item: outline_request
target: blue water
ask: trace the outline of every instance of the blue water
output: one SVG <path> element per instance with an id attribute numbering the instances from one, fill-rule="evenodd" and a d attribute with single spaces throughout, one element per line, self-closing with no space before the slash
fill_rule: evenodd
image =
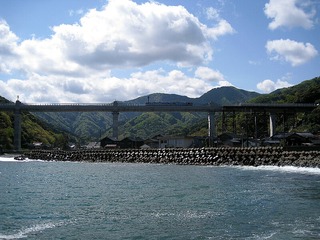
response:
<path id="1" fill-rule="evenodd" d="M 106 163 L 43 162 L 39 161 L 18 162 L 0 158 L 0 239 L 150 239 L 320 239 L 320 169 L 284 167 L 218 167 Z"/>

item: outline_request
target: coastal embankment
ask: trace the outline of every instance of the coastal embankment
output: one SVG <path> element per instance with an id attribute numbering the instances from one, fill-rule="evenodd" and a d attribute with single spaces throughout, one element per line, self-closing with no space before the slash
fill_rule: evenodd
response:
<path id="1" fill-rule="evenodd" d="M 244 148 L 228 148 L 221 147 L 217 148 L 200 148 L 178 149 L 128 149 L 84 150 L 62 151 L 64 150 L 33 150 L 24 154 L 28 159 L 38 159 L 50 161 L 76 161 L 99 162 L 112 162 L 135 163 L 173 164 L 186 165 L 211 165 L 215 166 L 228 165 L 259 166 L 263 165 L 284 166 L 315 167 L 320 168 L 320 151 L 289 151 L 281 147 L 266 147 Z"/>

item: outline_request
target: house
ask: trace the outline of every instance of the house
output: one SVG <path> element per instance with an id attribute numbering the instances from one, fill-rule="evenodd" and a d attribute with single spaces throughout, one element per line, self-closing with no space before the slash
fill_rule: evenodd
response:
<path id="1" fill-rule="evenodd" d="M 103 137 L 105 138 L 100 139 L 100 146 L 103 148 L 117 148 L 118 146 L 118 141 L 108 137 Z"/>
<path id="2" fill-rule="evenodd" d="M 160 134 L 159 134 L 157 135 L 156 135 L 148 139 L 144 140 L 144 144 L 149 146 L 151 148 L 158 148 L 159 146 L 159 138 L 164 136 Z"/>
<path id="3" fill-rule="evenodd" d="M 121 140 L 117 140 L 107 137 L 105 137 L 100 140 L 100 144 L 102 148 L 140 148 L 144 143 L 142 139 L 140 138 L 133 138 L 127 137 Z"/>
<path id="4" fill-rule="evenodd" d="M 159 148 L 188 148 L 192 146 L 193 144 L 193 138 L 191 137 L 185 136 L 187 137 L 179 136 L 163 136 L 158 138 L 159 142 Z"/>
<path id="5" fill-rule="evenodd" d="M 142 144 L 144 145 L 140 146 L 140 149 L 150 149 L 152 148 L 148 145 L 146 144 Z"/>
<path id="6" fill-rule="evenodd" d="M 241 146 L 246 147 L 258 147 L 262 144 L 261 143 L 259 140 L 253 139 L 245 139 L 247 140 L 243 140 Z"/>
<path id="7" fill-rule="evenodd" d="M 118 146 L 121 148 L 140 148 L 144 143 L 142 139 L 140 138 L 133 138 L 127 137 L 125 138 L 120 141 L 118 141 Z"/>
<path id="8" fill-rule="evenodd" d="M 233 133 L 223 133 L 217 137 L 221 141 L 219 141 L 222 145 L 226 146 L 235 147 L 241 147 L 239 146 L 243 145 L 243 139 L 239 137 Z"/>
<path id="9" fill-rule="evenodd" d="M 274 135 L 270 138 L 265 141 L 265 143 L 274 143 L 283 144 L 287 146 L 300 146 L 312 143 L 312 142 L 315 138 L 313 134 L 311 133 L 304 132 L 300 133 L 299 132 L 289 133 L 285 132 L 287 133 L 278 133 Z"/>
<path id="10" fill-rule="evenodd" d="M 87 144 L 86 147 L 88 149 L 95 149 L 100 148 L 100 142 L 91 142 Z"/>
<path id="11" fill-rule="evenodd" d="M 43 147 L 43 143 L 41 142 L 33 142 L 33 147 L 36 149 L 41 149 Z"/>
<path id="12" fill-rule="evenodd" d="M 209 138 L 207 137 L 200 136 L 196 136 L 194 137 L 193 138 L 193 143 L 191 147 L 198 148 L 205 147 L 210 145 L 209 140 Z M 216 139 L 212 139 L 212 145 L 217 143 L 217 140 Z"/>

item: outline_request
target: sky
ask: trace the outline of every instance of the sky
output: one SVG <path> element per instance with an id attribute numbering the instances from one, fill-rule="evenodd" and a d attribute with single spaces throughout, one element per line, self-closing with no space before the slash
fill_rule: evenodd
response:
<path id="1" fill-rule="evenodd" d="M 320 0 L 160 0 L 156 1 L 126 0 L 0 0 L 0 95 L 12 101 L 19 100 L 26 103 L 104 103 L 129 100 L 153 93 L 171 93 L 196 98 L 214 88 L 225 86 L 234 86 L 240 89 L 262 93 L 268 93 L 279 88 L 289 87 L 309 79 L 320 76 Z"/>

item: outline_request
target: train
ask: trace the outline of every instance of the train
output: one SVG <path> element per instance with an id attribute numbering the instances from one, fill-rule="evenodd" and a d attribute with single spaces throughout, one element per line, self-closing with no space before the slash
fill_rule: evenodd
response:
<path id="1" fill-rule="evenodd" d="M 146 102 L 146 105 L 149 106 L 193 106 L 193 103 L 191 102 Z"/>

